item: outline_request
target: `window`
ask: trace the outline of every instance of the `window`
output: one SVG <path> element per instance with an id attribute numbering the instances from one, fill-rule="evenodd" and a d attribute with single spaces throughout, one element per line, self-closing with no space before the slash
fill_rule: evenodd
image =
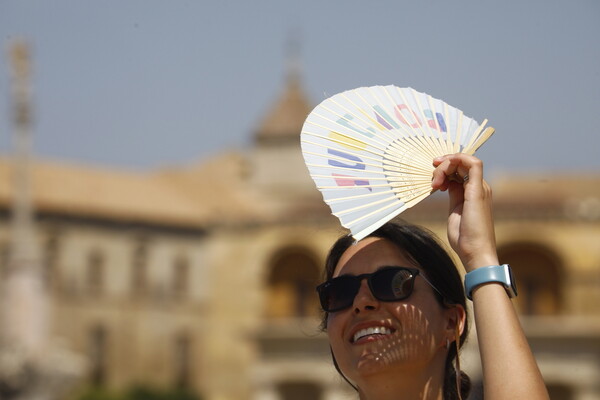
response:
<path id="1" fill-rule="evenodd" d="M 172 292 L 175 297 L 182 298 L 187 296 L 189 288 L 190 270 L 189 260 L 183 256 L 178 256 L 175 260 L 173 268 Z"/>
<path id="2" fill-rule="evenodd" d="M 148 290 L 147 273 L 148 254 L 146 241 L 141 239 L 133 251 L 132 268 L 132 288 L 134 295 L 142 295 Z"/>
<path id="3" fill-rule="evenodd" d="M 561 264 L 557 256 L 547 249 L 535 244 L 519 243 L 503 247 L 499 251 L 500 262 L 511 264 L 517 285 L 518 295 L 514 302 L 519 312 L 525 315 L 550 315 L 557 314 L 560 310 L 561 298 L 560 276 L 562 271 Z"/>
<path id="4" fill-rule="evenodd" d="M 302 317 L 317 316 L 319 311 L 318 300 L 315 289 L 319 281 L 319 269 L 313 257 L 301 249 L 289 249 L 281 252 L 274 257 L 268 279 L 267 317 L 272 318 Z"/>
<path id="5" fill-rule="evenodd" d="M 98 296 L 102 294 L 104 289 L 104 281 L 105 279 L 104 274 L 105 274 L 104 257 L 100 250 L 96 249 L 90 252 L 88 258 L 86 274 L 86 282 L 88 290 L 91 295 Z"/>
<path id="6" fill-rule="evenodd" d="M 107 372 L 108 368 L 107 363 L 108 354 L 107 339 L 107 332 L 103 326 L 97 325 L 90 330 L 89 346 L 90 376 L 90 382 L 96 386 L 104 386 L 107 382 Z"/>
<path id="7" fill-rule="evenodd" d="M 44 250 L 44 280 L 47 287 L 51 287 L 57 283 L 58 277 L 58 272 L 59 244 L 59 237 L 57 232 L 51 232 L 48 237 L 45 243 Z"/>
<path id="8" fill-rule="evenodd" d="M 182 389 L 189 388 L 191 377 L 191 338 L 186 334 L 180 334 L 175 338 L 174 345 L 174 379 L 175 387 Z"/>

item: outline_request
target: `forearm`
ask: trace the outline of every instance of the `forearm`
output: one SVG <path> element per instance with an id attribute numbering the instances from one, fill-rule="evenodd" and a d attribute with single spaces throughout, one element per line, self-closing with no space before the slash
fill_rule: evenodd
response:
<path id="1" fill-rule="evenodd" d="M 478 287 L 473 292 L 473 306 L 478 340 L 482 363 L 484 384 L 484 396 L 486 400 L 543 399 L 549 399 L 543 379 L 525 336 L 512 303 L 502 286 L 498 284 L 487 284 Z"/>
<path id="2" fill-rule="evenodd" d="M 548 399 L 548 395 L 540 372 L 526 339 L 511 301 L 501 284 L 492 283 L 479 286 L 473 292 L 474 312 L 483 370 L 484 382 L 484 392 L 486 400 L 527 400 Z M 432 189 L 449 190 L 448 240 L 451 246 L 455 250 L 467 272 L 483 266 L 498 265 L 492 210 L 492 191 L 483 178 L 483 165 L 477 158 L 461 154 L 454 154 L 434 159 L 435 168 L 432 184 Z M 462 178 L 462 183 L 449 179 L 456 175 Z"/>

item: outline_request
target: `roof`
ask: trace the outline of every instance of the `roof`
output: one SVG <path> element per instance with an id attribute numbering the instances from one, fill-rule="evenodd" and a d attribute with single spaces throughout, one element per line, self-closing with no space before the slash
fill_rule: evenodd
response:
<path id="1" fill-rule="evenodd" d="M 284 91 L 266 115 L 260 124 L 255 136 L 257 142 L 275 142 L 292 140 L 299 141 L 299 136 L 306 118 L 313 108 L 302 90 L 299 78 L 295 75 L 291 75 L 288 79 Z"/>
<path id="2" fill-rule="evenodd" d="M 31 164 L 32 192 L 34 207 L 40 212 L 55 212 L 75 216 L 101 218 L 192 226 L 201 225 L 210 215 L 210 210 L 194 202 L 180 192 L 175 190 L 165 181 L 149 173 L 142 173 L 43 160 L 37 160 Z M 0 159 L 0 204 L 10 207 L 12 199 L 12 166 L 8 159 Z"/>
<path id="3" fill-rule="evenodd" d="M 170 189 L 186 197 L 189 201 L 205 210 L 209 211 L 208 215 L 204 216 L 204 221 L 209 224 L 215 224 L 259 218 L 261 213 L 256 206 L 261 203 L 257 198 L 255 193 L 248 185 L 246 179 L 249 173 L 246 157 L 242 153 L 230 152 L 218 155 L 204 162 L 189 166 L 176 167 L 162 170 L 157 172 L 156 178 L 168 185 Z"/>

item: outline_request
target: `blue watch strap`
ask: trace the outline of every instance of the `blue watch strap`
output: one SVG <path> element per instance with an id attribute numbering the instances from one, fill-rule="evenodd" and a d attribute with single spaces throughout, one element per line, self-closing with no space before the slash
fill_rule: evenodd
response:
<path id="1" fill-rule="evenodd" d="M 466 274 L 465 279 L 465 289 L 466 295 L 469 300 L 472 300 L 472 293 L 475 288 L 483 284 L 495 282 L 503 284 L 508 294 L 511 298 L 516 296 L 516 288 L 510 267 L 507 263 L 502 265 L 496 265 L 478 268 Z"/>

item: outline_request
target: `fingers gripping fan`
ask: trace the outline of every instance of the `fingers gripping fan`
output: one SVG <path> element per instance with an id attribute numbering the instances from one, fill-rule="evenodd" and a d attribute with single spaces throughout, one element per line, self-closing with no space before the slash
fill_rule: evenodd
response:
<path id="1" fill-rule="evenodd" d="M 462 111 L 428 95 L 409 88 L 400 88 L 393 86 L 375 86 L 355 89 L 338 94 L 325 100 L 310 113 L 304 124 L 301 136 L 302 152 L 311 176 L 333 213 L 358 241 L 405 210 L 415 205 L 432 193 L 431 184 L 433 169 L 433 159 L 446 154 L 459 153 L 473 154 L 494 132 L 493 128 L 484 129 L 487 120 L 480 124 L 471 118 L 464 116 Z"/>

